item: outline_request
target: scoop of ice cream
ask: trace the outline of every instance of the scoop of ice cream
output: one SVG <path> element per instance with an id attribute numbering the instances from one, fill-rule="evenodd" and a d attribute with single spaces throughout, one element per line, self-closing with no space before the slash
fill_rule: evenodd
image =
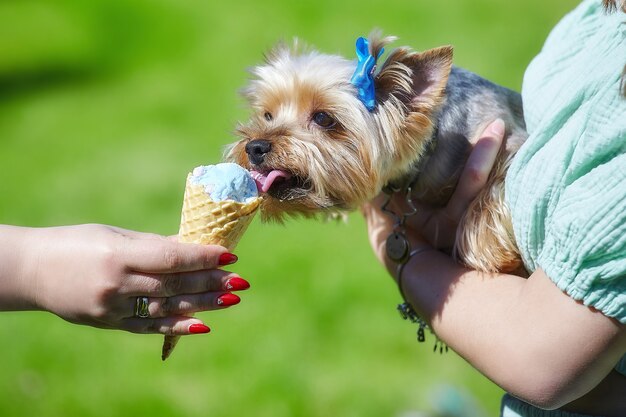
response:
<path id="1" fill-rule="evenodd" d="M 206 194 L 209 194 L 213 201 L 217 201 L 232 200 L 243 203 L 248 203 L 258 196 L 258 192 L 256 183 L 248 171 L 239 165 L 234 163 L 220 163 L 220 164 L 196 167 L 193 171 L 191 177 L 191 183 L 204 186 Z"/>

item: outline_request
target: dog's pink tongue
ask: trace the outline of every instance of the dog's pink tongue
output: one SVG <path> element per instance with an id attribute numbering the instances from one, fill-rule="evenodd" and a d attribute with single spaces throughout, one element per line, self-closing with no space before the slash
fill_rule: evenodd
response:
<path id="1" fill-rule="evenodd" d="M 272 170 L 267 174 L 263 174 L 257 171 L 252 170 L 251 173 L 252 178 L 254 179 L 257 185 L 257 189 L 261 192 L 266 193 L 270 188 L 276 179 L 281 178 L 288 179 L 292 176 L 290 174 L 284 171 L 280 170 Z"/>

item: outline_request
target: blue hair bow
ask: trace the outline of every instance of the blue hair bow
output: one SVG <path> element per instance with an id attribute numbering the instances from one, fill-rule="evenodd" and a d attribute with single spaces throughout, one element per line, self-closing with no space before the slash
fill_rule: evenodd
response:
<path id="1" fill-rule="evenodd" d="M 375 97 L 374 76 L 375 67 L 377 59 L 383 54 L 384 48 L 381 49 L 377 57 L 370 54 L 369 49 L 369 41 L 365 38 L 359 37 L 356 42 L 356 52 L 358 60 L 356 69 L 350 81 L 358 90 L 358 97 L 369 111 L 373 111 L 376 105 Z"/>

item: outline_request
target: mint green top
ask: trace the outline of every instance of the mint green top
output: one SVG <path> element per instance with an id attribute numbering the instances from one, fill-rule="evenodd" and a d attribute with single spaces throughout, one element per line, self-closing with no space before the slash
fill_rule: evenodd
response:
<path id="1" fill-rule="evenodd" d="M 506 179 L 506 197 L 512 213 L 515 236 L 527 268 L 532 271 L 540 267 L 568 295 L 626 324 L 626 98 L 620 95 L 620 79 L 626 60 L 626 14 L 619 12 L 606 15 L 599 0 L 585 0 L 556 26 L 549 36 L 541 52 L 532 62 L 525 73 L 522 91 L 525 116 L 529 137 L 515 158 Z"/>
<path id="2" fill-rule="evenodd" d="M 529 137 L 515 158 L 506 178 L 506 198 L 512 213 L 515 236 L 527 268 L 531 271 L 541 267 L 558 287 L 570 296 L 626 324 L 626 99 L 620 95 L 620 79 L 626 60 L 626 15 L 620 12 L 606 14 L 599 0 L 585 0 L 553 29 L 539 55 L 532 61 L 525 74 L 522 91 L 525 117 Z M 504 397 L 501 413 L 502 417 L 576 417 L 580 415 L 565 412 L 540 410 L 509 396 Z M 626 375 L 626 355 L 615 368 Z"/>
<path id="3" fill-rule="evenodd" d="M 553 29 L 540 53 L 532 62 L 525 73 L 522 91 L 525 118 L 529 137 L 514 159 L 506 180 L 506 197 L 511 210 L 516 240 L 528 271 L 542 268 L 554 283 L 568 295 L 626 324 L 626 99 L 620 95 L 620 81 L 626 58 L 626 15 L 620 12 L 609 14 L 605 13 L 600 0 L 585 0 Z M 577 415 L 560 411 L 540 410 L 506 395 L 502 407 L 502 417 L 572 417 Z M 626 356 L 615 368 L 626 375 Z"/>

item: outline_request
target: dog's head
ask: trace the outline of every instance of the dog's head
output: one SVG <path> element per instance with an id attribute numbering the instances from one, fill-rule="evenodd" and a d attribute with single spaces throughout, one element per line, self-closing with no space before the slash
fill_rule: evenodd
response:
<path id="1" fill-rule="evenodd" d="M 377 73 L 372 74 L 375 90 L 375 107 L 370 111 L 359 98 L 357 87 L 350 82 L 358 63 L 337 56 L 280 45 L 267 55 L 265 64 L 252 69 L 253 78 L 243 92 L 253 110 L 250 120 L 236 128 L 241 140 L 228 147 L 226 158 L 250 169 L 266 196 L 262 208 L 262 217 L 280 220 L 284 214 L 313 215 L 321 211 L 331 212 L 354 209 L 377 194 L 386 183 L 404 175 L 424 151 L 425 140 L 432 135 L 434 115 L 444 99 L 445 87 L 452 63 L 452 47 L 440 47 L 419 54 L 403 47 L 392 51 Z M 385 44 L 393 39 L 370 35 L 369 48 L 371 56 L 377 57 Z"/>

